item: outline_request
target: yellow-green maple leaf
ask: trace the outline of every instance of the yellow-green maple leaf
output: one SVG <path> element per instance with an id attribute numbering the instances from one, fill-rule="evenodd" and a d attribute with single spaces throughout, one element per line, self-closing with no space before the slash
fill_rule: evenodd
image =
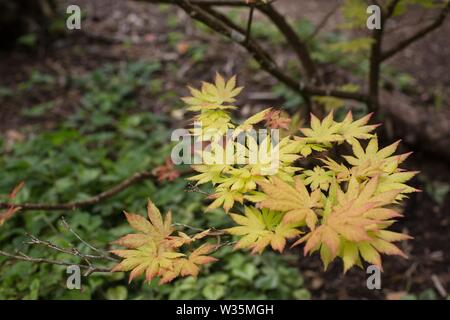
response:
<path id="1" fill-rule="evenodd" d="M 313 142 L 328 144 L 335 142 L 340 142 L 344 140 L 342 136 L 339 133 L 339 131 L 341 124 L 334 121 L 332 112 L 330 112 L 321 122 L 315 115 L 311 114 L 311 128 L 302 128 L 301 131 L 304 134 L 308 141 Z"/>
<path id="2" fill-rule="evenodd" d="M 230 234 L 242 236 L 237 243 L 235 249 L 246 248 L 252 249 L 252 253 L 261 253 L 269 245 L 275 250 L 282 252 L 286 244 L 286 240 L 295 237 L 300 234 L 297 223 L 285 223 L 282 221 L 283 213 L 267 209 L 262 209 L 261 211 L 253 207 L 245 206 L 245 215 L 235 214 L 230 214 L 230 217 L 239 225 L 225 230 Z"/>
<path id="3" fill-rule="evenodd" d="M 236 77 L 234 76 L 227 81 L 219 74 L 217 72 L 214 84 L 206 82 L 203 82 L 201 90 L 189 87 L 190 92 L 192 96 L 183 98 L 181 99 L 190 106 L 187 110 L 195 111 L 221 109 L 235 109 L 236 107 L 228 104 L 236 101 L 235 98 L 241 91 L 243 87 L 236 87 Z"/>
<path id="4" fill-rule="evenodd" d="M 367 125 L 373 114 L 371 113 L 357 120 L 353 120 L 353 116 L 351 112 L 348 112 L 344 120 L 340 123 L 341 125 L 339 129 L 339 134 L 343 137 L 345 141 L 351 144 L 353 142 L 357 139 L 369 139 L 375 137 L 375 135 L 370 133 L 374 130 L 379 126 L 378 124 L 372 125 Z"/>

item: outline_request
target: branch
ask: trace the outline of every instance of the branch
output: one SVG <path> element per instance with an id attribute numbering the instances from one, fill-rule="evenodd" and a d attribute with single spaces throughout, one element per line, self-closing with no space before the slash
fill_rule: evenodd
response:
<path id="1" fill-rule="evenodd" d="M 399 42 L 397 45 L 392 48 L 387 50 L 387 51 L 382 53 L 381 57 L 381 61 L 388 59 L 404 49 L 416 41 L 422 38 L 442 25 L 450 10 L 450 0 L 441 11 L 435 20 L 435 21 L 426 27 L 417 31 L 417 32 L 408 38 L 404 40 Z"/>
<path id="2" fill-rule="evenodd" d="M 372 36 L 373 42 L 371 46 L 370 58 L 369 83 L 368 105 L 370 111 L 374 112 L 378 111 L 379 107 L 379 87 L 381 60 L 382 51 L 382 47 L 384 28 L 388 19 L 392 16 L 397 5 L 400 0 L 392 0 L 387 7 L 385 12 L 381 11 L 381 18 L 380 29 L 373 29 Z M 373 1 L 374 3 L 378 5 L 377 1 Z"/>
<path id="3" fill-rule="evenodd" d="M 119 193 L 123 191 L 129 187 L 143 180 L 152 176 L 152 173 L 147 171 L 136 173 L 110 189 L 90 198 L 81 201 L 58 204 L 39 204 L 27 203 L 23 204 L 5 203 L 0 203 L 0 209 L 9 208 L 18 208 L 21 210 L 72 210 L 83 207 L 89 206 L 100 202 L 103 200 L 110 198 Z"/>
<path id="4" fill-rule="evenodd" d="M 111 268 L 92 266 L 94 265 L 82 264 L 76 264 L 71 262 L 55 260 L 43 258 L 36 258 L 28 256 L 21 252 L 17 255 L 13 254 L 0 250 L 0 255 L 11 259 L 30 262 L 35 263 L 40 263 L 57 265 L 68 266 L 77 266 L 82 269 L 86 269 L 89 275 L 95 272 L 99 272 L 110 273 Z"/>
<path id="5" fill-rule="evenodd" d="M 66 221 L 64 217 L 62 217 L 61 220 L 64 227 L 75 236 L 78 240 L 84 244 L 89 248 L 94 251 L 98 253 L 101 257 L 106 259 L 112 261 L 116 262 L 117 260 L 109 255 L 108 253 L 95 247 L 86 241 L 76 232 L 73 229 Z"/>
<path id="6" fill-rule="evenodd" d="M 208 7 L 212 6 L 213 1 L 177 0 L 138 0 L 138 1 L 150 3 L 163 3 L 176 5 L 181 8 L 194 19 L 203 23 L 212 29 L 244 47 L 255 59 L 260 64 L 261 68 L 265 70 L 281 82 L 294 91 L 302 95 L 332 96 L 337 98 L 348 99 L 363 102 L 367 102 L 367 94 L 359 92 L 347 92 L 335 89 L 331 87 L 318 87 L 298 81 L 288 75 L 278 68 L 268 53 L 261 48 L 258 44 L 253 41 L 249 41 L 249 43 L 245 44 L 245 34 L 239 31 L 239 29 L 232 27 L 229 22 L 222 19 L 217 20 L 218 13 L 214 11 L 211 12 L 212 8 L 206 9 Z M 220 1 L 226 7 L 226 1 Z"/>
<path id="7" fill-rule="evenodd" d="M 253 20 L 254 10 L 255 8 L 254 3 L 251 3 L 250 6 L 249 15 L 247 24 L 246 35 L 246 41 L 248 42 L 250 38 L 251 28 Z"/>
<path id="8" fill-rule="evenodd" d="M 203 0 L 190 0 L 192 1 L 188 1 L 193 5 L 202 6 L 216 6 L 237 7 L 246 7 L 250 6 L 245 1 L 237 0 Z M 164 4 L 173 4 L 178 0 L 142 0 L 145 2 Z M 254 5 L 260 5 L 262 4 L 258 3 Z"/>
<path id="9" fill-rule="evenodd" d="M 62 253 L 79 257 L 83 259 L 103 259 L 104 257 L 96 255 L 87 254 L 83 254 L 76 249 L 74 248 L 68 249 L 60 247 L 49 241 L 43 240 L 40 239 L 33 235 L 29 234 L 27 234 L 30 239 L 27 243 L 32 245 L 36 244 L 38 245 L 42 245 L 51 249 L 58 252 Z"/>
<path id="10" fill-rule="evenodd" d="M 337 2 L 336 2 L 335 6 L 327 13 L 316 27 L 313 32 L 309 35 L 305 41 L 306 43 L 310 43 L 320 32 L 326 25 L 328 22 L 330 18 L 331 18 L 341 5 L 341 3 Z"/>
<path id="11" fill-rule="evenodd" d="M 262 12 L 276 25 L 287 41 L 291 46 L 294 50 L 298 57 L 306 73 L 308 78 L 314 83 L 314 79 L 317 73 L 316 66 L 309 53 L 309 50 L 307 46 L 298 35 L 281 14 L 270 4 L 269 5 L 257 7 Z"/>
<path id="12" fill-rule="evenodd" d="M 40 239 L 34 235 L 28 234 L 27 235 L 30 239 L 26 244 L 35 245 L 42 245 L 54 251 L 65 254 L 77 257 L 85 261 L 85 264 L 77 264 L 72 262 L 55 260 L 51 259 L 31 257 L 22 252 L 18 251 L 18 254 L 13 254 L 0 250 L 0 255 L 12 259 L 26 261 L 34 263 L 42 263 L 66 266 L 77 266 L 82 269 L 86 269 L 85 276 L 92 274 L 94 272 L 110 272 L 110 268 L 95 266 L 90 260 L 107 260 L 113 262 L 119 262 L 116 258 L 112 257 L 107 253 L 95 247 L 80 237 L 62 217 L 62 223 L 71 233 L 75 235 L 77 239 L 87 246 L 90 249 L 100 254 L 99 255 L 82 253 L 76 248 L 72 246 L 71 248 L 63 248 L 49 241 Z"/>

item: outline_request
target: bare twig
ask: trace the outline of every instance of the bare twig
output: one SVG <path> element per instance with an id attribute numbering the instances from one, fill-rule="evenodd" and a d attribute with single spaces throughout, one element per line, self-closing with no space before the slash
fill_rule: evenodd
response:
<path id="1" fill-rule="evenodd" d="M 393 56 L 397 53 L 401 51 L 410 45 L 438 28 L 442 25 L 450 10 L 450 1 L 447 1 L 446 5 L 440 12 L 440 13 L 432 23 L 425 27 L 419 30 L 408 38 L 398 43 L 393 47 L 382 53 L 380 60 L 383 61 Z"/>
<path id="2" fill-rule="evenodd" d="M 440 297 L 446 298 L 448 295 L 448 293 L 442 284 L 438 276 L 434 274 L 431 277 L 431 279 L 436 289 L 439 293 L 442 296 Z"/>
<path id="3" fill-rule="evenodd" d="M 34 263 L 43 263 L 67 266 L 76 266 L 86 270 L 85 276 L 92 274 L 94 272 L 110 272 L 110 268 L 97 266 L 95 266 L 90 260 L 106 260 L 112 262 L 118 262 L 118 260 L 112 257 L 107 253 L 95 247 L 80 237 L 70 226 L 64 219 L 63 222 L 64 226 L 79 240 L 89 248 L 99 254 L 99 255 L 84 253 L 80 252 L 77 248 L 73 247 L 69 248 L 65 248 L 57 245 L 50 241 L 40 239 L 34 235 L 28 234 L 27 235 L 30 239 L 26 244 L 44 246 L 54 251 L 77 257 L 84 261 L 86 264 L 79 264 L 67 261 L 63 261 L 43 258 L 37 258 L 31 257 L 20 251 L 14 254 L 0 250 L 0 255 L 4 256 L 11 259 L 26 261 Z"/>
<path id="4" fill-rule="evenodd" d="M 30 262 L 35 263 L 40 263 L 57 265 L 68 266 L 72 266 L 76 265 L 82 269 L 86 269 L 90 274 L 96 272 L 110 273 L 110 268 L 93 266 L 94 265 L 76 264 L 72 262 L 62 261 L 50 259 L 42 258 L 36 258 L 28 256 L 19 251 L 17 255 L 0 250 L 0 255 L 10 258 L 10 259 Z"/>
<path id="5" fill-rule="evenodd" d="M 60 247 L 51 242 L 46 240 L 42 240 L 35 236 L 30 234 L 27 234 L 30 239 L 27 243 L 28 244 L 32 244 L 42 245 L 56 251 L 70 255 L 76 256 L 81 258 L 85 260 L 92 259 L 104 259 L 105 257 L 98 255 L 84 254 L 75 248 L 68 249 Z M 117 261 L 117 260 L 110 257 L 112 262 L 113 261 Z"/>
<path id="6" fill-rule="evenodd" d="M 315 64 L 309 53 L 309 50 L 307 46 L 282 15 L 271 4 L 267 4 L 269 5 L 257 7 L 260 11 L 267 15 L 267 16 L 277 27 L 284 36 L 289 45 L 293 48 L 299 59 L 306 73 L 308 79 L 310 79 L 314 84 L 314 79 L 317 73 Z"/>
<path id="7" fill-rule="evenodd" d="M 129 187 L 143 180 L 152 176 L 152 173 L 147 171 L 135 173 L 131 176 L 115 186 L 99 194 L 85 200 L 73 202 L 58 204 L 40 204 L 26 203 L 22 204 L 6 203 L 0 203 L 0 209 L 9 208 L 18 208 L 21 210 L 72 210 L 83 207 L 89 206 L 100 202 L 103 200 L 110 198 L 119 193 L 123 191 Z"/>
<path id="8" fill-rule="evenodd" d="M 95 247 L 86 241 L 76 232 L 74 230 L 66 221 L 64 217 L 62 217 L 61 220 L 64 227 L 75 236 L 78 240 L 84 244 L 92 250 L 96 252 L 102 257 L 108 260 L 112 261 L 116 261 L 118 260 L 112 257 L 106 252 Z"/>
<path id="9" fill-rule="evenodd" d="M 311 42 L 320 32 L 326 25 L 327 24 L 329 20 L 341 5 L 341 3 L 337 2 L 336 2 L 335 6 L 333 6 L 331 10 L 327 13 L 316 27 L 313 32 L 305 40 L 306 44 L 307 43 Z"/>
<path id="10" fill-rule="evenodd" d="M 211 13 L 212 7 L 207 11 L 204 7 L 210 7 L 210 4 L 205 5 L 208 1 L 167 0 L 166 0 L 138 0 L 150 3 L 166 3 L 178 6 L 194 19 L 203 23 L 218 33 L 225 36 L 244 47 L 255 60 L 260 64 L 261 68 L 268 72 L 277 79 L 294 91 L 302 95 L 332 96 L 338 98 L 349 99 L 363 102 L 367 102 L 367 94 L 359 92 L 348 92 L 337 90 L 332 87 L 327 88 L 319 87 L 303 82 L 298 81 L 282 71 L 274 62 L 270 55 L 251 39 L 248 43 L 245 43 L 245 35 L 237 29 L 232 27 L 228 22 L 222 19 L 217 20 L 217 14 L 213 15 Z"/>
<path id="11" fill-rule="evenodd" d="M 186 188 L 186 191 L 189 192 L 196 192 L 206 196 L 211 196 L 211 194 L 202 190 L 196 185 L 189 183 Z"/>

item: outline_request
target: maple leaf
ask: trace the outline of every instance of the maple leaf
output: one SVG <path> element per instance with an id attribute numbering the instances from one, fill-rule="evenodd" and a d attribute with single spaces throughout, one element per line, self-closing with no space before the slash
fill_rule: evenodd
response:
<path id="1" fill-rule="evenodd" d="M 20 207 L 9 207 L 5 212 L 1 212 L 0 215 L 0 226 L 1 226 L 8 220 L 17 212 L 20 210 Z"/>
<path id="2" fill-rule="evenodd" d="M 189 255 L 188 259 L 183 259 L 181 262 L 181 268 L 180 272 L 181 276 L 186 276 L 190 275 L 196 278 L 200 270 L 199 266 L 217 261 L 217 259 L 213 257 L 207 255 L 216 249 L 216 246 L 211 244 L 203 244 Z"/>
<path id="3" fill-rule="evenodd" d="M 290 165 L 302 156 L 296 154 L 298 147 L 297 142 L 293 141 L 288 137 L 283 138 L 279 143 L 274 143 L 269 135 L 257 143 L 255 137 L 248 137 L 247 142 L 248 147 L 245 150 L 247 158 L 245 162 L 250 164 L 246 166 L 252 175 L 271 176 L 275 175 L 286 181 L 293 181 L 292 177 L 295 172 L 301 169 Z"/>
<path id="4" fill-rule="evenodd" d="M 126 247 L 126 250 L 113 250 L 111 252 L 125 259 L 112 268 L 111 272 L 122 271 L 130 271 L 129 281 L 145 273 L 146 281 L 150 281 L 155 277 L 160 277 L 160 284 L 167 283 L 179 276 L 191 275 L 196 276 L 198 273 L 198 265 L 204 264 L 215 261 L 215 258 L 205 256 L 213 250 L 210 246 L 203 246 L 197 249 L 186 258 L 186 254 L 175 250 L 183 245 L 191 243 L 208 235 L 209 230 L 199 233 L 192 238 L 182 233 L 178 237 L 170 235 L 175 231 L 172 225 L 172 218 L 170 212 L 163 218 L 158 208 L 149 200 L 147 208 L 149 221 L 142 216 L 135 214 L 125 213 L 127 219 L 132 228 L 138 232 L 133 234 L 126 235 L 113 243 Z"/>
<path id="5" fill-rule="evenodd" d="M 376 175 L 380 175 L 380 179 L 378 188 L 378 192 L 388 191 L 396 189 L 401 190 L 396 199 L 401 200 L 405 193 L 417 192 L 419 190 L 404 184 L 418 173 L 415 171 L 402 171 L 397 167 L 412 153 L 407 153 L 399 155 L 393 155 L 400 141 L 398 141 L 380 150 L 379 151 L 377 138 L 373 138 L 369 142 L 365 150 L 362 147 L 358 141 L 354 141 L 351 145 L 355 156 L 343 156 L 353 167 L 351 170 L 352 174 L 359 177 L 372 177 Z"/>
<path id="6" fill-rule="evenodd" d="M 264 193 L 268 196 L 266 199 L 259 203 L 260 207 L 281 211 L 286 213 L 283 218 L 284 222 L 289 223 L 287 222 L 305 223 L 310 229 L 314 229 L 318 220 L 314 208 L 322 208 L 320 188 L 310 194 L 300 177 L 298 176 L 294 178 L 294 186 L 275 177 L 271 179 L 271 182 L 260 182 L 259 184 Z"/>
<path id="7" fill-rule="evenodd" d="M 351 175 L 351 170 L 346 166 L 342 164 L 337 163 L 336 161 L 328 157 L 324 159 L 319 159 L 325 164 L 325 168 L 326 168 L 335 173 L 335 177 L 338 182 L 345 181 L 349 180 Z"/>
<path id="8" fill-rule="evenodd" d="M 380 150 L 378 148 L 378 140 L 376 137 L 370 140 L 365 151 L 362 147 L 359 141 L 355 140 L 351 143 L 354 156 L 343 156 L 346 161 L 353 166 L 359 166 L 364 165 L 368 162 L 377 165 L 379 165 L 382 170 L 387 173 L 391 173 L 395 171 L 400 163 L 404 161 L 410 154 L 410 153 L 394 156 L 393 155 L 397 148 L 400 142 L 400 140 Z"/>
<path id="9" fill-rule="evenodd" d="M 210 182 L 214 185 L 218 183 L 223 181 L 224 178 L 223 173 L 228 171 L 231 167 L 227 165 L 222 165 L 219 164 L 215 165 L 193 165 L 190 167 L 201 174 L 199 174 L 186 179 L 192 181 L 197 181 L 195 185 L 200 185 L 205 183 Z"/>
<path id="10" fill-rule="evenodd" d="M 265 179 L 261 176 L 259 172 L 256 173 L 251 171 L 253 167 L 249 166 L 246 166 L 242 168 L 233 168 L 228 171 L 230 177 L 224 178 L 222 183 L 220 184 L 220 188 L 228 189 L 231 191 L 238 191 L 244 193 L 256 189 L 257 182 Z"/>
<path id="11" fill-rule="evenodd" d="M 225 231 L 233 235 L 242 236 L 235 246 L 236 249 L 245 248 L 252 249 L 252 253 L 262 253 L 266 247 L 270 245 L 275 250 L 282 252 L 286 244 L 286 240 L 300 235 L 300 231 L 295 228 L 300 225 L 297 223 L 285 223 L 282 221 L 283 213 L 267 209 L 262 209 L 261 211 L 253 207 L 245 206 L 244 215 L 230 213 L 230 217 L 239 225 L 225 230 Z"/>
<path id="12" fill-rule="evenodd" d="M 332 142 L 340 142 L 345 139 L 339 134 L 339 131 L 341 124 L 334 121 L 332 112 L 330 112 L 321 122 L 315 115 L 311 114 L 311 128 L 304 128 L 300 130 L 304 134 L 308 141 L 321 143 L 328 144 Z"/>
<path id="13" fill-rule="evenodd" d="M 331 171 L 327 171 L 322 168 L 318 166 L 317 166 L 312 170 L 307 170 L 303 171 L 301 177 L 304 181 L 305 185 L 310 185 L 311 189 L 315 190 L 319 188 L 324 191 L 328 190 L 328 188 L 333 179 L 333 177 L 334 173 Z"/>
<path id="14" fill-rule="evenodd" d="M 194 235 L 195 236 L 190 236 L 183 232 L 178 232 L 178 236 L 170 236 L 168 239 L 169 242 L 171 247 L 176 248 L 181 247 L 181 246 L 186 244 L 190 244 L 207 236 L 211 233 L 211 229 L 207 229 Z"/>
<path id="15" fill-rule="evenodd" d="M 353 120 L 353 116 L 351 112 L 348 112 L 345 118 L 341 123 L 339 130 L 339 134 L 341 134 L 345 141 L 351 144 L 357 139 L 369 139 L 375 137 L 375 135 L 370 133 L 374 130 L 379 126 L 378 124 L 372 125 L 367 125 L 373 114 L 371 113 L 355 121 Z"/>
<path id="16" fill-rule="evenodd" d="M 157 177 L 159 182 L 166 181 L 164 180 L 172 181 L 179 177 L 181 173 L 177 170 L 176 170 L 174 165 L 170 157 L 168 157 L 165 161 L 164 165 L 159 166 L 155 168 L 152 170 L 152 174 Z"/>
<path id="17" fill-rule="evenodd" d="M 273 110 L 271 109 L 265 116 L 264 121 L 265 119 L 266 126 L 272 129 L 278 129 L 280 128 L 288 130 L 291 122 L 291 119 L 287 118 L 281 116 L 281 111 L 279 110 Z"/>
<path id="18" fill-rule="evenodd" d="M 417 171 L 403 171 L 401 172 L 396 172 L 388 175 L 384 175 L 380 176 L 380 181 L 377 190 L 378 194 L 379 193 L 392 190 L 402 190 L 401 193 L 397 196 L 396 200 L 402 200 L 405 196 L 402 194 L 409 193 L 418 192 L 421 191 L 404 183 L 415 177 L 414 176 L 419 172 Z"/>
<path id="19" fill-rule="evenodd" d="M 202 126 L 195 126 L 189 130 L 192 134 L 202 141 L 208 141 L 217 136 L 219 137 L 225 135 L 229 129 L 236 127 L 231 122 L 231 117 L 226 111 L 222 110 L 202 110 L 202 112 L 194 118 L 195 122 L 200 123 Z"/>
<path id="20" fill-rule="evenodd" d="M 223 206 L 225 212 L 228 212 L 233 206 L 236 201 L 240 202 L 241 204 L 243 201 L 243 194 L 237 191 L 233 191 L 226 188 L 217 188 L 215 194 L 209 196 L 208 198 L 212 199 L 216 199 L 207 207 L 206 211 L 210 211 L 219 207 Z"/>
<path id="21" fill-rule="evenodd" d="M 265 119 L 270 112 L 272 112 L 272 108 L 268 108 L 261 111 L 247 119 L 240 125 L 237 127 L 233 133 L 233 137 L 239 136 L 238 135 L 242 132 L 247 131 L 252 129 L 254 125 L 259 123 Z"/>
<path id="22" fill-rule="evenodd" d="M 235 109 L 236 107 L 232 105 L 223 105 L 226 103 L 232 103 L 236 101 L 235 98 L 241 91 L 243 87 L 236 87 L 236 77 L 234 76 L 227 81 L 217 72 L 214 84 L 206 82 L 202 83 L 201 90 L 189 87 L 190 92 L 192 96 L 183 98 L 181 99 L 190 106 L 188 110 L 195 111 L 221 109 Z"/>
<path id="23" fill-rule="evenodd" d="M 20 210 L 20 207 L 17 207 L 13 205 L 12 205 L 4 212 L 0 213 L 0 227 L 16 213 Z M 24 186 L 24 182 L 22 181 L 9 193 L 8 197 L 9 201 L 13 201 L 16 197 L 17 195 L 23 187 Z"/>
<path id="24" fill-rule="evenodd" d="M 338 255 L 344 260 L 344 272 L 354 265 L 360 265 L 360 256 L 366 261 L 381 268 L 381 258 L 379 253 L 391 254 L 405 256 L 390 240 L 383 229 L 391 223 L 393 219 L 401 216 L 397 211 L 385 207 L 393 202 L 400 191 L 393 190 L 377 194 L 376 192 L 379 182 L 379 177 L 374 177 L 364 184 L 358 183 L 356 179 L 350 180 L 346 194 L 338 188 L 334 206 L 328 212 L 326 211 L 321 225 L 294 243 L 293 247 L 305 241 L 304 254 L 319 250 L 326 269 L 327 265 Z M 400 240 L 410 238 L 404 234 L 396 238 Z"/>

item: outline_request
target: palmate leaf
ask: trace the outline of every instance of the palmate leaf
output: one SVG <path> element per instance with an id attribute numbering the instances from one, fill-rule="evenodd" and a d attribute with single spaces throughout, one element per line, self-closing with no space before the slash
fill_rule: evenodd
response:
<path id="1" fill-rule="evenodd" d="M 266 119 L 268 114 L 272 111 L 272 108 L 268 108 L 261 111 L 247 119 L 240 125 L 235 129 L 233 133 L 233 137 L 237 137 L 240 133 L 253 129 L 254 125 L 259 123 Z"/>
<path id="2" fill-rule="evenodd" d="M 234 76 L 227 81 L 218 73 L 216 75 L 215 84 L 203 82 L 201 90 L 189 87 L 190 92 L 192 96 L 183 98 L 181 99 L 189 106 L 188 110 L 195 111 L 222 109 L 235 109 L 236 107 L 232 105 L 228 105 L 226 104 L 235 102 L 235 97 L 242 91 L 242 87 L 236 87 L 236 77 Z"/>
<path id="3" fill-rule="evenodd" d="M 343 137 L 346 142 L 350 144 L 358 139 L 369 139 L 375 137 L 375 135 L 370 133 L 373 131 L 380 125 L 378 124 L 372 125 L 368 125 L 368 123 L 372 117 L 372 113 L 369 114 L 355 121 L 351 112 L 348 112 L 346 116 L 342 122 L 339 130 L 339 134 Z"/>
<path id="4" fill-rule="evenodd" d="M 141 275 L 145 274 L 146 281 L 150 281 L 155 277 L 160 277 L 159 284 L 169 282 L 179 276 L 197 276 L 199 271 L 199 265 L 206 264 L 214 261 L 217 259 L 206 256 L 215 249 L 215 246 L 205 244 L 196 249 L 190 254 L 177 251 L 181 246 L 191 244 L 197 240 L 202 239 L 210 233 L 208 229 L 192 237 L 180 232 L 178 236 L 171 235 L 174 231 L 172 224 L 172 217 L 170 212 L 163 218 L 158 208 L 149 200 L 147 208 L 148 220 L 138 214 L 125 213 L 127 219 L 132 228 L 139 232 L 126 235 L 113 243 L 126 247 L 126 250 L 116 250 L 110 251 L 124 259 L 111 270 L 112 272 L 121 271 L 130 271 L 129 282 Z"/>
<path id="5" fill-rule="evenodd" d="M 282 221 L 283 213 L 267 209 L 262 209 L 261 211 L 253 207 L 245 206 L 245 215 L 235 214 L 230 214 L 230 217 L 239 225 L 225 230 L 225 231 L 233 235 L 242 236 L 235 246 L 236 249 L 247 248 L 251 249 L 253 253 L 262 253 L 266 247 L 270 245 L 275 250 L 282 252 L 286 244 L 286 239 L 290 239 L 299 235 L 300 231 L 295 227 L 299 227 L 297 223 L 286 223 Z"/>
<path id="6" fill-rule="evenodd" d="M 217 259 L 207 255 L 216 249 L 216 245 L 207 244 L 203 244 L 189 255 L 188 259 L 183 259 L 179 262 L 180 266 L 180 276 L 187 276 L 191 275 L 192 276 L 197 277 L 200 270 L 200 265 L 208 264 L 217 261 Z"/>
<path id="7" fill-rule="evenodd" d="M 338 133 L 341 125 L 333 120 L 333 114 L 331 111 L 321 122 L 315 115 L 311 114 L 311 128 L 305 128 L 301 129 L 301 131 L 309 142 L 315 142 L 320 143 L 329 144 L 333 142 L 340 142 L 344 140 L 342 136 Z"/>
<path id="8" fill-rule="evenodd" d="M 324 215 L 323 221 L 320 226 L 297 241 L 294 245 L 305 242 L 304 254 L 319 250 L 325 267 L 337 256 L 341 257 L 344 262 L 344 272 L 354 265 L 361 265 L 360 257 L 364 260 L 381 268 L 381 260 L 380 253 L 405 256 L 392 242 L 410 238 L 409 236 L 382 230 L 396 218 L 402 216 L 396 211 L 385 206 L 393 203 L 400 190 L 393 190 L 381 193 L 376 192 L 379 182 L 379 177 L 375 177 L 364 184 L 359 184 L 355 178 L 351 180 L 346 194 L 339 189 L 337 193 L 337 203 L 328 214 Z"/>
<path id="9" fill-rule="evenodd" d="M 311 115 L 311 128 L 304 128 L 300 130 L 305 136 L 305 138 L 297 138 L 297 139 L 306 141 L 311 143 L 312 142 L 323 144 L 328 147 L 333 143 L 341 143 L 345 141 L 350 144 L 356 141 L 356 139 L 368 139 L 374 137 L 374 135 L 370 133 L 378 127 L 378 125 L 367 125 L 370 119 L 372 114 L 369 114 L 357 120 L 353 120 L 353 116 L 351 112 L 348 113 L 342 122 L 336 122 L 333 118 L 333 112 L 331 112 L 321 121 L 313 115 Z"/>
<path id="10" fill-rule="evenodd" d="M 229 190 L 228 188 L 218 188 L 216 193 L 212 195 L 209 196 L 210 199 L 214 199 L 214 201 L 207 207 L 206 211 L 210 211 L 217 208 L 222 207 L 224 208 L 225 212 L 228 212 L 233 206 L 236 201 L 242 203 L 244 198 L 243 199 L 243 194 L 238 191 Z"/>
<path id="11" fill-rule="evenodd" d="M 306 170 L 302 173 L 301 177 L 304 181 L 305 185 L 310 185 L 311 189 L 315 190 L 319 188 L 324 191 L 328 190 L 329 186 L 333 180 L 334 172 L 332 171 L 327 171 L 317 165 L 313 170 Z"/>
<path id="12" fill-rule="evenodd" d="M 267 195 L 267 198 L 259 203 L 260 207 L 281 211 L 286 213 L 283 218 L 283 221 L 287 223 L 292 222 L 303 224 L 306 224 L 310 229 L 314 229 L 316 224 L 318 221 L 314 208 L 321 208 L 322 206 L 320 189 L 317 189 L 310 194 L 300 177 L 298 176 L 294 178 L 294 186 L 276 177 L 272 178 L 270 182 L 260 182 L 259 184 L 264 193 Z"/>
<path id="13" fill-rule="evenodd" d="M 408 193 L 417 192 L 418 190 L 405 184 L 409 180 L 413 178 L 418 172 L 416 171 L 402 171 L 398 166 L 412 153 L 407 153 L 398 155 L 394 155 L 400 141 L 398 141 L 380 150 L 379 151 L 377 138 L 374 138 L 369 141 L 365 151 L 357 140 L 352 143 L 353 156 L 344 156 L 348 163 L 352 165 L 351 171 L 354 176 L 363 177 L 372 177 L 376 175 L 380 176 L 377 192 L 393 190 L 402 190 L 395 200 L 400 200 L 404 198 L 404 194 Z"/>

